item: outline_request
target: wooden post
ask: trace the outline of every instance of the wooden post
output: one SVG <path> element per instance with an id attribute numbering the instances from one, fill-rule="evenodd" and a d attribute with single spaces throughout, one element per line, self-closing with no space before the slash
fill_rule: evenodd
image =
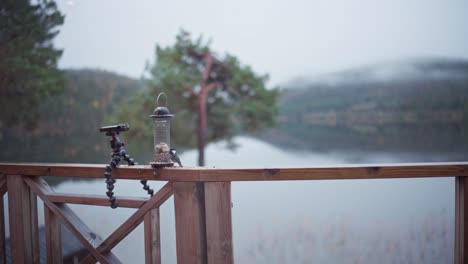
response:
<path id="1" fill-rule="evenodd" d="M 220 263 L 233 264 L 233 259 L 231 201 L 230 182 L 204 182 L 200 183 L 178 182 L 174 182 L 174 196 L 176 223 L 177 263 Z"/>
<path id="2" fill-rule="evenodd" d="M 155 208 L 146 213 L 144 220 L 144 227 L 145 249 L 145 264 L 161 264 L 161 256 L 160 233 L 160 225 L 159 208 Z"/>
<path id="3" fill-rule="evenodd" d="M 35 263 L 34 243 L 40 244 L 37 241 L 33 242 L 34 239 L 37 239 L 37 236 L 33 235 L 32 223 L 37 223 L 37 220 L 31 220 L 34 216 L 32 212 L 30 188 L 25 184 L 21 175 L 7 175 L 7 185 L 9 196 L 9 214 L 10 226 L 11 256 L 14 263 Z"/>
<path id="4" fill-rule="evenodd" d="M 4 200 L 3 193 L 0 197 L 0 264 L 6 264 L 6 258 L 5 239 L 5 228 L 4 209 Z"/>
<path id="5" fill-rule="evenodd" d="M 44 204 L 45 231 L 46 250 L 47 258 L 47 264 L 57 264 L 63 262 L 62 254 L 61 237 L 61 224 L 57 216 Z"/>
<path id="6" fill-rule="evenodd" d="M 32 253 L 33 263 L 36 264 L 40 264 L 39 238 L 38 215 L 37 199 L 37 195 L 28 188 L 27 188 L 29 193 L 31 213 L 30 223 L 31 227 L 31 233 Z"/>
<path id="7" fill-rule="evenodd" d="M 1 174 L 0 179 L 0 264 L 6 264 L 6 252 L 5 241 L 6 237 L 5 230 L 5 223 L 4 202 L 4 194 L 6 193 L 7 189 L 6 176 Z"/>
<path id="8" fill-rule="evenodd" d="M 206 239 L 204 209 L 204 202 L 203 183 L 181 182 L 174 182 L 173 188 L 174 196 L 175 226 L 176 224 L 176 241 L 177 263 L 187 263 L 200 264 L 207 263 L 206 246 Z"/>
<path id="9" fill-rule="evenodd" d="M 468 183 L 465 177 L 460 176 L 455 179 L 456 183 L 455 212 L 455 264 L 468 264 L 468 199 Z"/>
<path id="10" fill-rule="evenodd" d="M 207 244 L 207 255 L 208 263 L 212 264 L 219 263 L 231 264 L 234 263 L 233 256 L 232 229 L 231 202 L 231 186 L 230 182 L 205 182 L 205 202 L 206 222 Z"/>

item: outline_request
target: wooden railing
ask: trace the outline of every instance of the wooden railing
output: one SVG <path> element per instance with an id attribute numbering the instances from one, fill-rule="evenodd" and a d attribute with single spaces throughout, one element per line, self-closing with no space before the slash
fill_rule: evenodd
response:
<path id="1" fill-rule="evenodd" d="M 85 224 L 70 208 L 67 204 L 79 204 L 99 206 L 109 206 L 107 196 L 55 193 L 40 176 L 54 176 L 86 178 L 101 178 L 106 165 L 70 164 L 36 164 L 0 163 L 0 263 L 5 263 L 5 235 L 3 195 L 8 192 L 8 212 L 10 223 L 10 232 L 11 254 L 13 263 L 39 263 L 40 259 L 39 253 L 37 195 L 44 202 L 47 257 L 47 263 L 62 263 L 60 224 L 67 226 L 89 252 L 88 256 L 82 258 L 80 263 L 121 263 L 112 252 L 113 248 L 140 224 L 144 223 L 145 263 L 161 263 L 159 219 L 159 207 L 173 194 L 174 199 L 177 263 L 233 263 L 230 182 L 235 181 L 324 180 L 445 177 L 456 177 L 455 231 L 455 264 L 468 263 L 468 181 L 468 163 L 433 163 L 345 166 L 281 169 L 220 169 L 198 168 L 170 168 L 154 170 L 148 166 L 122 166 L 112 172 L 116 179 L 168 181 L 165 185 L 150 198 L 119 197 L 119 206 L 138 209 L 107 238 L 103 240 Z"/>

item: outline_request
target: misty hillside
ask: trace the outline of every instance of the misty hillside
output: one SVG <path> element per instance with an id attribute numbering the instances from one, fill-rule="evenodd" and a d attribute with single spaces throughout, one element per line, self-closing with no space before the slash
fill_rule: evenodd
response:
<path id="1" fill-rule="evenodd" d="M 468 61 L 435 59 L 431 60 L 425 60 L 409 61 L 378 65 L 327 75 L 315 80 L 288 83 L 280 101 L 280 105 L 283 121 L 328 125 L 338 125 L 348 123 L 396 122 L 427 121 L 438 121 L 442 122 L 461 121 L 466 107 L 468 111 Z"/>
<path id="2" fill-rule="evenodd" d="M 396 151 L 426 153 L 443 153 L 450 160 L 462 160 L 466 157 L 462 153 L 468 153 L 468 61 L 433 59 L 382 64 L 331 74 L 311 80 L 292 82 L 286 85 L 279 103 L 281 113 L 279 127 L 265 132 L 261 137 L 267 141 L 285 148 L 302 149 L 312 149 L 316 151 L 371 151 Z"/>

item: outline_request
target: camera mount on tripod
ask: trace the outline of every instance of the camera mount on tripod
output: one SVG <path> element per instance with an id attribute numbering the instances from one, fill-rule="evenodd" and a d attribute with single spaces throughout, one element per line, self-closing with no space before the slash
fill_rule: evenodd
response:
<path id="1" fill-rule="evenodd" d="M 100 128 L 100 132 L 106 132 L 106 136 L 110 136 L 117 135 L 121 132 L 124 132 L 129 130 L 129 128 L 130 128 L 128 123 L 124 123 L 124 124 L 115 125 L 111 126 L 105 126 Z"/>

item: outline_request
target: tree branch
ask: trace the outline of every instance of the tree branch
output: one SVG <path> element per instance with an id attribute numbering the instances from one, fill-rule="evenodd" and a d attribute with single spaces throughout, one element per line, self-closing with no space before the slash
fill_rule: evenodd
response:
<path id="1" fill-rule="evenodd" d="M 211 70 L 213 62 L 213 58 L 211 54 L 210 53 L 206 53 L 205 56 L 205 66 L 202 78 L 202 82 L 204 85 L 207 81 L 209 77 Z"/>
<path id="2" fill-rule="evenodd" d="M 215 89 L 218 85 L 220 83 L 216 82 L 212 82 L 214 83 L 211 83 L 207 85 L 206 85 L 203 87 L 207 95 L 212 89 Z"/>
<path id="3" fill-rule="evenodd" d="M 184 91 L 189 93 L 189 94 L 193 96 L 197 96 L 197 95 L 193 89 L 186 87 L 185 86 Z"/>
<path id="4" fill-rule="evenodd" d="M 207 96 L 209 92 L 217 87 L 219 83 L 217 82 L 211 82 L 213 83 L 205 84 L 201 83 L 200 85 L 201 87 L 200 93 L 199 91 L 198 96 Z"/>

